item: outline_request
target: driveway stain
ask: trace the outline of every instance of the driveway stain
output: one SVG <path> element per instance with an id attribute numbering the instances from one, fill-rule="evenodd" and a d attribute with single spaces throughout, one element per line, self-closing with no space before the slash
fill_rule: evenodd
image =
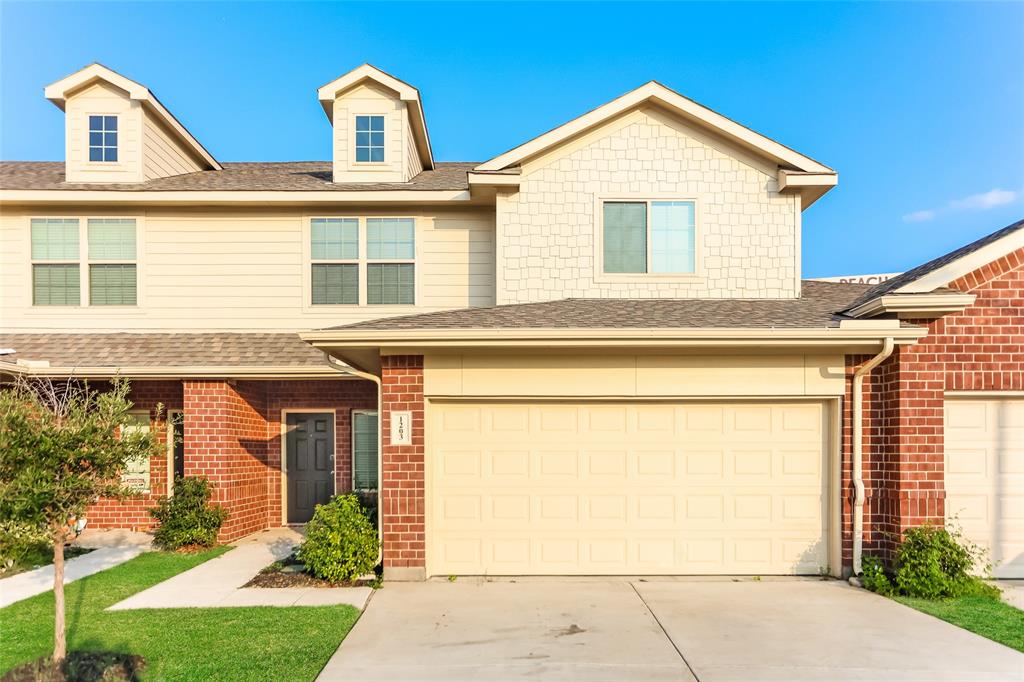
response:
<path id="1" fill-rule="evenodd" d="M 574 635 L 586 632 L 586 630 L 573 623 L 567 627 L 555 630 L 553 635 L 556 637 L 562 637 Z"/>

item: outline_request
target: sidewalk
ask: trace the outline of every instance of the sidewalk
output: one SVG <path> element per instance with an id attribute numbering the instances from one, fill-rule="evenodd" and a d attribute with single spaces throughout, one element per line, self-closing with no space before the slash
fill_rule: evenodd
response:
<path id="1" fill-rule="evenodd" d="M 98 547 L 93 552 L 68 560 L 65 564 L 64 585 L 73 581 L 113 567 L 125 562 L 150 549 L 151 537 L 143 533 L 87 531 L 73 543 L 83 547 Z M 0 608 L 53 589 L 54 571 L 52 564 L 6 578 L 0 579 Z"/>
<path id="2" fill-rule="evenodd" d="M 268 565 L 289 555 L 294 547 L 302 541 L 302 535 L 293 529 L 277 528 L 258 533 L 233 543 L 234 547 L 231 551 L 132 596 L 112 606 L 107 610 L 120 610 L 158 608 L 198 608 L 252 606 L 316 606 L 348 604 L 362 610 L 372 591 L 369 587 L 345 588 L 242 588 L 246 583 Z"/>

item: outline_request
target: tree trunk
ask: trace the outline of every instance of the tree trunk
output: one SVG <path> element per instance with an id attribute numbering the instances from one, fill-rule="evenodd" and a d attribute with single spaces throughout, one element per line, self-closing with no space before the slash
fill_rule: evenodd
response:
<path id="1" fill-rule="evenodd" d="M 64 579 L 64 552 L 65 536 L 62 529 L 53 533 L 54 570 L 54 584 L 55 610 L 53 662 L 55 666 L 61 665 L 66 657 L 65 610 Z"/>

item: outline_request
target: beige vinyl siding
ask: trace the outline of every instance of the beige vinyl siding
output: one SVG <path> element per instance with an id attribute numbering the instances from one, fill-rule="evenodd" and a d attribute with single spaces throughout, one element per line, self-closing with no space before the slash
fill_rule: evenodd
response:
<path id="1" fill-rule="evenodd" d="M 403 142 L 405 158 L 405 171 L 406 179 L 410 179 L 422 172 L 423 168 L 415 143 L 412 131 L 409 123 L 408 116 L 403 116 Z"/>
<path id="2" fill-rule="evenodd" d="M 166 177 L 199 171 L 201 167 L 182 147 L 170 134 L 162 124 L 152 116 L 147 114 L 144 118 L 143 133 L 143 175 L 146 180 L 162 177 Z"/>
<path id="3" fill-rule="evenodd" d="M 65 155 L 68 181 L 87 183 L 139 182 L 142 178 L 143 112 L 140 102 L 130 100 L 124 91 L 105 83 L 98 83 L 87 87 L 67 98 L 65 115 L 66 143 Z M 89 120 L 90 115 L 113 115 L 118 117 L 118 162 L 88 162 Z"/>
<path id="4" fill-rule="evenodd" d="M 394 92 L 374 83 L 367 83 L 355 87 L 336 99 L 333 109 L 333 137 L 334 181 L 339 182 L 405 182 L 411 177 L 408 173 L 406 144 L 412 144 L 412 136 L 404 134 L 407 123 L 407 107 Z M 385 119 L 385 163 L 356 163 L 354 155 L 355 119 L 356 115 L 383 115 Z"/>
<path id="5" fill-rule="evenodd" d="M 494 304 L 493 215 L 483 210 L 401 213 L 417 219 L 417 305 L 312 306 L 310 300 L 309 215 L 284 209 L 262 209 L 239 213 L 226 210 L 153 208 L 132 214 L 63 208 L 59 211 L 5 212 L 0 221 L 0 316 L 7 331 L 73 329 L 77 331 L 190 330 L 304 330 L 387 316 Z M 30 217 L 136 217 L 139 231 L 139 305 L 131 309 L 74 308 L 55 311 L 31 306 Z M 347 209 L 343 212 L 324 210 L 315 217 L 398 215 L 393 211 Z"/>

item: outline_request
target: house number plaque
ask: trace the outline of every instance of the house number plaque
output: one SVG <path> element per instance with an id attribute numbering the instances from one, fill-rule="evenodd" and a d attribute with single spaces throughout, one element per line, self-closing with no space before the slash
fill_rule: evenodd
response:
<path id="1" fill-rule="evenodd" d="M 393 445 L 411 445 L 412 413 L 407 411 L 392 411 L 390 423 L 390 443 Z"/>

